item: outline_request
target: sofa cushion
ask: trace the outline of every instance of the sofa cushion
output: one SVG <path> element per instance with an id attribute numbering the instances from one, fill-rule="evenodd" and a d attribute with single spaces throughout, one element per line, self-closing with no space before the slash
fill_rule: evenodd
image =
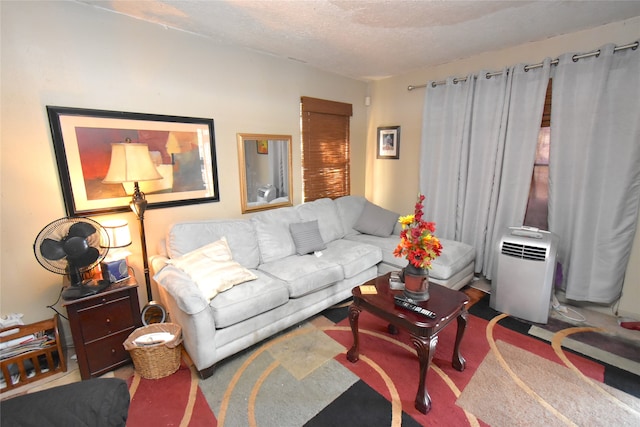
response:
<path id="1" fill-rule="evenodd" d="M 213 243 L 204 246 L 177 258 L 170 259 L 166 262 L 184 271 L 198 286 L 206 299 L 210 300 L 215 297 L 218 293 L 223 292 L 238 284 L 251 280 L 256 280 L 256 276 L 238 263 L 232 260 L 232 256 L 225 237 Z"/>
<path id="2" fill-rule="evenodd" d="M 460 271 L 470 263 L 474 261 L 476 253 L 474 247 L 465 243 L 451 240 L 440 239 L 443 248 L 440 256 L 432 261 L 432 267 L 430 274 L 439 279 L 447 279 Z"/>
<path id="3" fill-rule="evenodd" d="M 343 270 L 344 277 L 348 279 L 377 264 L 382 260 L 382 251 L 377 246 L 343 239 L 339 239 L 328 244 L 326 249 L 322 253 L 322 260 L 339 264 Z"/>
<path id="4" fill-rule="evenodd" d="M 364 234 L 359 234 L 350 236 L 345 239 L 352 241 L 369 244 L 380 248 L 382 253 L 382 261 L 393 265 L 397 265 L 401 268 L 406 266 L 407 262 L 405 258 L 398 258 L 393 255 L 393 251 L 397 246 L 399 242 L 399 236 L 394 235 L 386 237 L 382 237 Z"/>
<path id="5" fill-rule="evenodd" d="M 214 298 L 209 305 L 212 310 L 216 328 L 219 329 L 233 325 L 282 305 L 288 301 L 289 297 L 289 293 L 283 282 L 260 271 L 256 270 L 257 280 L 252 281 L 240 284 Z"/>
<path id="6" fill-rule="evenodd" d="M 326 287 L 344 278 L 343 270 L 339 264 L 323 260 L 323 256 L 307 255 L 301 256 L 296 255 L 260 265 L 259 269 L 268 273 L 284 281 L 289 293 L 289 298 L 297 298 Z"/>
<path id="7" fill-rule="evenodd" d="M 399 214 L 393 212 L 383 208 L 368 201 L 366 202 L 361 213 L 353 227 L 356 230 L 362 233 L 376 236 L 385 237 L 391 235 L 394 229 L 395 224 L 398 222 Z"/>
<path id="8" fill-rule="evenodd" d="M 166 237 L 166 246 L 168 258 L 176 258 L 201 247 L 225 237 L 226 238 L 234 260 L 247 268 L 252 269 L 256 268 L 261 260 L 255 231 L 250 220 L 230 219 L 228 220 L 206 220 L 182 222 L 174 224 L 170 227 Z"/>
<path id="9" fill-rule="evenodd" d="M 441 255 L 432 261 L 432 268 L 429 272 L 429 275 L 437 279 L 446 280 L 453 276 L 475 260 L 475 248 L 465 243 L 450 240 L 440 239 L 443 247 Z M 370 244 L 381 248 L 382 252 L 382 261 L 387 264 L 394 266 L 399 270 L 407 266 L 407 262 L 406 258 L 393 256 L 393 251 L 397 246 L 399 242 L 399 237 L 394 235 L 387 237 L 381 237 L 363 234 L 347 236 L 348 240 Z"/>
<path id="10" fill-rule="evenodd" d="M 316 251 L 320 251 L 326 248 L 318 227 L 318 220 L 309 221 L 300 223 L 294 223 L 290 224 L 290 231 L 295 244 L 297 253 L 300 255 L 305 255 Z"/>
<path id="11" fill-rule="evenodd" d="M 291 223 L 301 222 L 301 219 L 297 211 L 292 207 L 287 207 L 274 210 L 259 212 L 252 217 L 251 221 L 255 229 L 262 263 L 267 263 L 287 257 L 296 253 L 295 245 L 289 229 Z"/>
<path id="12" fill-rule="evenodd" d="M 303 221 L 308 221 L 317 220 L 321 236 L 326 243 L 342 238 L 344 235 L 344 228 L 336 205 L 334 201 L 328 198 L 322 198 L 296 206 L 295 208 Z"/>
<path id="13" fill-rule="evenodd" d="M 348 195 L 335 199 L 334 202 L 337 208 L 344 230 L 344 236 L 358 234 L 359 232 L 353 229 L 353 227 L 360 216 L 367 200 L 361 196 Z"/>

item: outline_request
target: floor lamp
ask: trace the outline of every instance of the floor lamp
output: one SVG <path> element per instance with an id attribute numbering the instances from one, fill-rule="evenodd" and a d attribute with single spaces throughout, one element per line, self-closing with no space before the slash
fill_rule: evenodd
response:
<path id="1" fill-rule="evenodd" d="M 145 324 L 163 322 L 166 318 L 166 311 L 162 306 L 153 300 L 149 270 L 144 222 L 144 216 L 147 206 L 147 201 L 144 194 L 139 187 L 139 182 L 162 179 L 151 158 L 147 144 L 141 143 L 133 143 L 128 137 L 125 143 L 112 143 L 111 159 L 108 171 L 102 183 L 111 184 L 134 183 L 134 192 L 129 206 L 136 215 L 140 224 L 140 236 L 146 288 L 148 302 L 142 310 L 142 319 Z"/>

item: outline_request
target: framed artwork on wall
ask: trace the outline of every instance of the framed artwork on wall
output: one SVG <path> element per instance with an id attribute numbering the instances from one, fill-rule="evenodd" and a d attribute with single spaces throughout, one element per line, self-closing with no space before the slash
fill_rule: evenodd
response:
<path id="1" fill-rule="evenodd" d="M 149 209 L 219 201 L 219 195 L 213 119 L 197 118 L 63 107 L 47 106 L 57 165 L 66 209 L 69 216 L 82 216 L 124 211 L 128 211 L 134 184 L 129 182 L 115 184 L 103 182 L 110 166 L 113 143 L 147 144 L 151 160 L 161 178 L 139 182 L 140 190 L 145 193 Z"/>
<path id="2" fill-rule="evenodd" d="M 377 130 L 378 137 L 377 138 L 377 159 L 399 159 L 400 141 L 400 126 L 389 126 L 387 127 L 378 127 Z"/>
<path id="3" fill-rule="evenodd" d="M 260 154 L 268 154 L 268 140 L 258 140 L 257 143 L 257 153 Z"/>

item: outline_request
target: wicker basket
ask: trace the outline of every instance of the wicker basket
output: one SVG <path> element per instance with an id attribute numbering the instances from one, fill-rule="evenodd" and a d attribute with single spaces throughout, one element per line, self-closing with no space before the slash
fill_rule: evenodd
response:
<path id="1" fill-rule="evenodd" d="M 182 339 L 180 326 L 173 323 L 157 323 L 139 328 L 132 332 L 122 345 L 130 354 L 134 364 L 135 370 L 141 377 L 148 379 L 157 379 L 165 377 L 172 374 L 177 371 L 180 365 L 181 357 L 181 345 Z M 139 345 L 135 343 L 136 339 L 146 334 L 159 332 L 168 332 L 174 335 L 174 339 L 166 342 L 152 345 Z"/>

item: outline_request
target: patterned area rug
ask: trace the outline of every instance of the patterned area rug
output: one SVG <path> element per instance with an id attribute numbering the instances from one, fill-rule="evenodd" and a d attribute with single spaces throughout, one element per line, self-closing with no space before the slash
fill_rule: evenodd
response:
<path id="1" fill-rule="evenodd" d="M 131 399 L 127 422 L 127 426 L 215 426 L 217 422 L 198 385 L 198 378 L 193 370 L 183 362 L 177 372 L 164 378 L 156 379 L 143 379 L 136 373 L 128 380 Z"/>
<path id="2" fill-rule="evenodd" d="M 435 355 L 427 377 L 428 390 L 432 400 L 432 409 L 426 416 L 413 407 L 418 384 L 418 362 L 407 332 L 390 336 L 385 323 L 364 311 L 360 316 L 360 360 L 354 364 L 347 361 L 345 352 L 354 342 L 347 318 L 347 302 L 220 363 L 211 379 L 199 380 L 185 365 L 175 374 L 161 380 L 140 380 L 132 398 L 129 426 L 159 425 L 278 426 L 406 426 L 435 425 L 452 426 L 575 425 L 630 426 L 640 425 L 640 377 L 626 370 L 564 348 L 565 340 L 586 340 L 618 352 L 598 331 L 588 327 L 571 327 L 552 332 L 550 342 L 529 335 L 531 325 L 492 311 L 484 299 L 471 308 L 467 329 L 460 349 L 468 364 L 462 373 L 450 367 L 456 328 L 450 326 L 441 331 Z M 165 417 L 165 412 L 175 413 L 171 419 Z M 623 350 L 635 352 L 622 343 Z"/>

